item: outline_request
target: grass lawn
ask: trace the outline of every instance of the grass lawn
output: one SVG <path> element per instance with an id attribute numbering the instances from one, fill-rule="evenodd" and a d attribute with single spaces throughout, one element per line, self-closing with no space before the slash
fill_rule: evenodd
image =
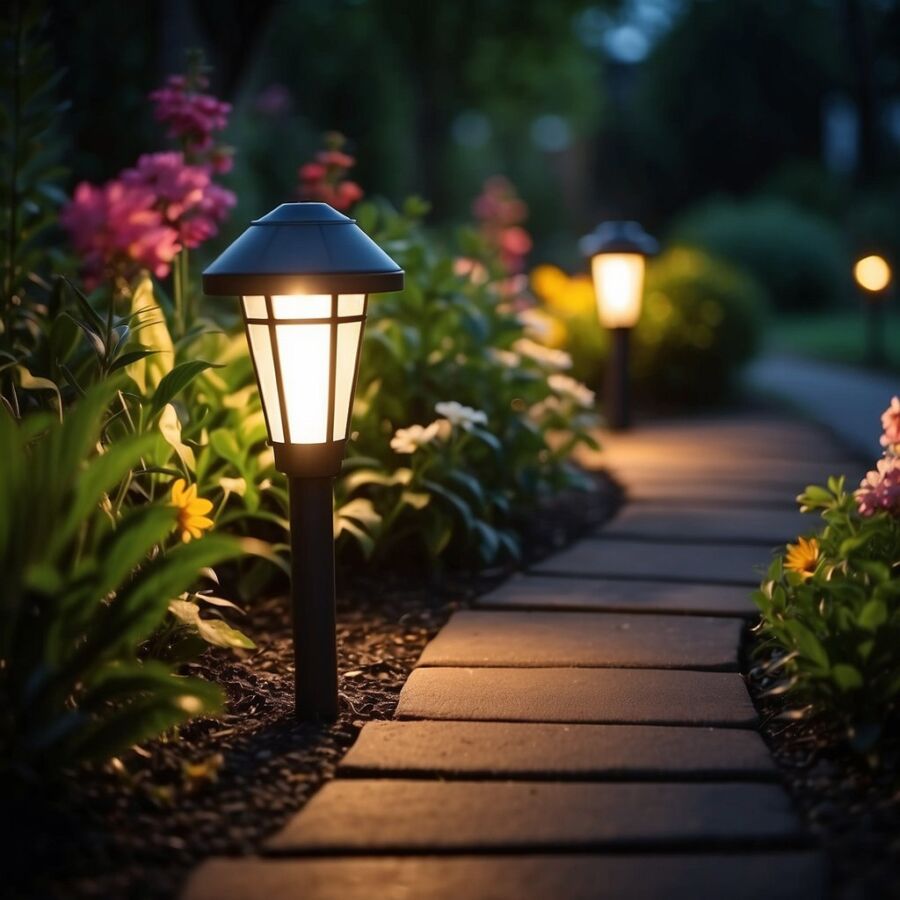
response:
<path id="1" fill-rule="evenodd" d="M 765 340 L 765 349 L 771 352 L 790 353 L 828 361 L 865 366 L 866 332 L 862 311 L 841 311 L 802 315 L 779 315 L 773 318 L 768 325 Z M 894 303 L 884 317 L 884 345 L 887 361 L 884 369 L 900 373 L 900 311 Z"/>

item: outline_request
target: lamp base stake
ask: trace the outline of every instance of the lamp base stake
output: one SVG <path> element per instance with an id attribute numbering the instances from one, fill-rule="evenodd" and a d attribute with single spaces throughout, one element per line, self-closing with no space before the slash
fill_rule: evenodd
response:
<path id="1" fill-rule="evenodd" d="M 610 430 L 621 431 L 629 428 L 631 419 L 629 373 L 629 350 L 630 328 L 612 328 L 611 333 L 611 345 L 605 384 L 605 416 Z"/>
<path id="2" fill-rule="evenodd" d="M 886 360 L 884 336 L 885 332 L 885 299 L 879 298 L 866 301 L 865 307 L 866 329 L 866 361 L 868 365 L 875 367 L 883 366 Z"/>
<path id="3" fill-rule="evenodd" d="M 333 503 L 332 479 L 328 477 L 312 478 L 290 477 L 289 481 L 291 532 L 291 591 L 295 661 L 295 709 L 297 719 L 303 721 L 331 721 L 337 718 L 338 707 L 334 555 Z"/>

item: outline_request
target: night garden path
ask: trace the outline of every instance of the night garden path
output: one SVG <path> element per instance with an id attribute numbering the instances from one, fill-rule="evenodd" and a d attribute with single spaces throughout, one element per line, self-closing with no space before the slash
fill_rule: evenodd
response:
<path id="1" fill-rule="evenodd" d="M 212 860 L 196 871 L 185 891 L 189 900 L 412 898 L 552 898 L 710 898 L 817 898 L 826 895 L 826 867 L 777 776 L 740 671 L 739 647 L 747 620 L 754 612 L 749 594 L 773 547 L 803 528 L 792 499 L 805 484 L 839 471 L 857 479 L 862 469 L 816 428 L 770 415 L 750 414 L 643 427 L 628 435 L 604 437 L 605 452 L 585 462 L 608 465 L 627 489 L 628 503 L 604 530 L 539 563 L 454 617 L 428 646 L 403 690 L 394 720 L 368 723 L 332 779 L 252 859 Z"/>

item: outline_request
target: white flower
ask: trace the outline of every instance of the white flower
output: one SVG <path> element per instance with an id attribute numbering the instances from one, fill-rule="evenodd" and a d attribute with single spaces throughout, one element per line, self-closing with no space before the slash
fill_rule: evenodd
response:
<path id="1" fill-rule="evenodd" d="M 441 429 L 441 421 L 435 421 L 427 426 L 415 425 L 397 430 L 390 443 L 390 447 L 398 454 L 409 453 L 414 453 L 418 448 L 431 442 L 438 436 Z"/>
<path id="2" fill-rule="evenodd" d="M 526 332 L 539 340 L 549 337 L 551 330 L 551 326 L 547 317 L 536 309 L 527 308 L 517 311 L 517 319 Z"/>
<path id="3" fill-rule="evenodd" d="M 582 383 L 566 375 L 555 373 L 548 376 L 548 384 L 555 393 L 563 397 L 571 399 L 578 405 L 584 408 L 592 408 L 594 404 L 595 394 Z"/>
<path id="4" fill-rule="evenodd" d="M 519 367 L 521 362 L 521 358 L 518 354 L 511 351 L 495 348 L 489 348 L 489 356 L 495 361 L 506 367 L 511 369 Z"/>
<path id="5" fill-rule="evenodd" d="M 524 356 L 550 368 L 561 370 L 571 369 L 572 365 L 571 356 L 563 351 L 546 347 L 527 338 L 522 338 L 513 343 L 513 350 Z"/>
<path id="6" fill-rule="evenodd" d="M 477 410 L 454 401 L 438 402 L 435 407 L 436 412 L 447 419 L 454 426 L 459 426 L 468 431 L 474 426 L 487 424 L 487 416 L 483 411 Z"/>

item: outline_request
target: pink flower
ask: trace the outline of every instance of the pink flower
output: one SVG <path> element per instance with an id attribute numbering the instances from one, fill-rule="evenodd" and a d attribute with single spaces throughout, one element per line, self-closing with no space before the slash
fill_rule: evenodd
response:
<path id="1" fill-rule="evenodd" d="M 884 433 L 881 438 L 881 445 L 894 455 L 900 455 L 900 397 L 894 395 L 889 406 L 882 415 L 881 420 Z"/>
<path id="2" fill-rule="evenodd" d="M 191 150 L 201 151 L 211 146 L 213 133 L 221 131 L 227 126 L 231 105 L 212 96 L 193 89 L 183 75 L 169 76 L 163 87 L 152 92 L 149 96 L 155 107 L 154 112 L 157 120 L 168 126 L 168 135 L 173 138 L 184 140 Z M 192 80 L 195 87 L 204 88 L 208 86 L 208 80 L 202 76 L 195 76 Z"/>
<path id="3" fill-rule="evenodd" d="M 884 457 L 877 462 L 876 469 L 867 473 L 855 495 L 859 512 L 863 516 L 870 516 L 879 510 L 886 510 L 900 517 L 900 458 L 892 457 Z"/>
<path id="4" fill-rule="evenodd" d="M 157 198 L 156 203 L 163 213 L 166 221 L 178 230 L 178 235 L 184 245 L 192 250 L 217 233 L 219 224 L 224 220 L 236 201 L 233 193 L 214 183 L 207 168 L 185 163 L 183 154 L 177 151 L 141 155 L 136 167 L 122 173 L 122 180 L 127 183 L 146 187 Z"/>
<path id="5" fill-rule="evenodd" d="M 105 277 L 118 274 L 131 278 L 139 268 L 147 268 L 159 278 L 168 275 L 171 261 L 180 249 L 177 231 L 168 225 L 156 204 L 156 195 L 144 185 L 113 179 L 100 187 L 82 181 L 76 188 L 73 198 L 63 209 L 60 216 L 61 224 L 69 233 L 75 249 L 81 255 L 86 286 L 91 290 Z"/>
<path id="6" fill-rule="evenodd" d="M 531 236 L 522 226 L 528 215 L 527 206 L 518 196 L 512 183 L 504 177 L 497 175 L 486 179 L 481 193 L 473 203 L 472 209 L 481 226 L 481 232 L 487 242 L 499 255 L 501 264 L 507 273 L 514 274 L 523 271 L 526 257 L 532 247 Z"/>

